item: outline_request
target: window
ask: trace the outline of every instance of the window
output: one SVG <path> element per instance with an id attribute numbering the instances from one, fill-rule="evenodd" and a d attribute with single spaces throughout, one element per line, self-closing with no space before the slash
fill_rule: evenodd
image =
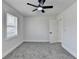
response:
<path id="1" fill-rule="evenodd" d="M 12 37 L 17 36 L 17 17 L 14 16 L 8 13 L 7 14 L 7 38 L 11 38 Z"/>

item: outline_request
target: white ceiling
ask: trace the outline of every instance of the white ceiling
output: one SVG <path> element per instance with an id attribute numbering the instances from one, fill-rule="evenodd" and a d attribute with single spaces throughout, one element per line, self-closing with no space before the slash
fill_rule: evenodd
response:
<path id="1" fill-rule="evenodd" d="M 42 15 L 56 15 L 60 13 L 74 3 L 76 0 L 46 0 L 45 4 L 43 5 L 53 5 L 55 7 L 51 9 L 45 9 L 45 13 L 43 14 L 39 11 L 32 12 L 33 8 L 34 9 L 36 8 L 28 5 L 27 4 L 27 3 L 31 3 L 37 5 L 38 5 L 38 0 L 5 0 L 6 2 L 17 10 L 25 16 L 29 16 L 27 15 L 31 16 Z"/>

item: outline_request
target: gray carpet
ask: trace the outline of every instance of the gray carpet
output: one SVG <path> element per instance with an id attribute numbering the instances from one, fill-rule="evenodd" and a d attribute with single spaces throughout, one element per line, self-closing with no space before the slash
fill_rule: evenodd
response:
<path id="1" fill-rule="evenodd" d="M 11 53 L 4 58 L 2 59 L 77 59 L 75 58 L 65 50 L 62 48 L 60 43 L 52 43 L 54 44 L 46 43 L 24 43 L 17 48 Z"/>

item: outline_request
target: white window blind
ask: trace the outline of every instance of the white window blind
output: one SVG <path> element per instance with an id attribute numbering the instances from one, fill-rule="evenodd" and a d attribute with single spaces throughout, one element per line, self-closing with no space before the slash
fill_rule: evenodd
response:
<path id="1" fill-rule="evenodd" d="M 12 15 L 8 13 L 7 14 L 7 38 L 11 38 L 12 37 L 17 36 L 17 17 Z"/>

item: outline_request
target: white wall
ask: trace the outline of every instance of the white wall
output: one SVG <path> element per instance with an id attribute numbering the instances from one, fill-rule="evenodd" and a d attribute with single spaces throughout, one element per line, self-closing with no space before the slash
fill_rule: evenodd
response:
<path id="1" fill-rule="evenodd" d="M 61 21 L 59 21 L 59 26 L 60 24 L 59 28 L 62 28 L 58 30 L 61 31 L 59 33 L 59 35 L 61 35 L 62 42 L 62 46 L 74 56 L 76 57 L 77 55 L 77 5 L 76 4 L 78 3 L 74 3 L 73 5 L 63 12 L 58 16 L 58 19 L 61 19 Z M 60 33 L 62 30 L 64 32 Z M 63 34 L 63 35 L 62 36 L 62 34 Z M 62 38 L 63 38 L 63 39 L 62 40 Z"/>
<path id="2" fill-rule="evenodd" d="M 20 15 L 19 12 L 18 12 L 10 6 L 8 5 L 4 2 L 3 1 L 2 10 L 3 14 L 2 12 L 2 19 L 3 17 L 2 21 L 3 25 L 2 23 L 3 27 L 3 33 L 2 46 L 2 57 L 6 56 L 8 53 L 9 53 L 20 44 L 23 42 L 23 31 L 22 33 L 23 27 L 22 29 L 23 25 L 23 16 Z M 19 18 L 18 21 L 18 36 L 14 38 L 7 40 L 6 37 L 6 13 L 8 12 L 18 17 Z"/>
<path id="3" fill-rule="evenodd" d="M 51 41 L 52 43 L 57 41 L 57 36 L 56 38 L 57 32 L 56 34 L 57 30 L 56 32 L 57 28 L 57 24 L 56 19 L 51 16 L 46 16 L 48 17 L 44 16 L 39 16 L 37 17 L 25 17 L 24 20 L 24 37 L 25 41 L 38 42 L 46 42 Z M 49 32 L 53 32 L 53 35 L 50 35 Z"/>
<path id="4" fill-rule="evenodd" d="M 26 41 L 30 41 L 34 42 L 32 41 L 37 42 L 41 42 L 45 41 L 48 42 L 48 32 L 49 34 L 48 29 L 49 31 L 48 24 L 48 19 L 47 19 L 40 17 L 29 17 L 31 18 L 27 17 L 29 18 L 26 17 L 24 20 L 24 27 L 25 25 L 24 30 L 25 36 L 24 36 Z"/>

